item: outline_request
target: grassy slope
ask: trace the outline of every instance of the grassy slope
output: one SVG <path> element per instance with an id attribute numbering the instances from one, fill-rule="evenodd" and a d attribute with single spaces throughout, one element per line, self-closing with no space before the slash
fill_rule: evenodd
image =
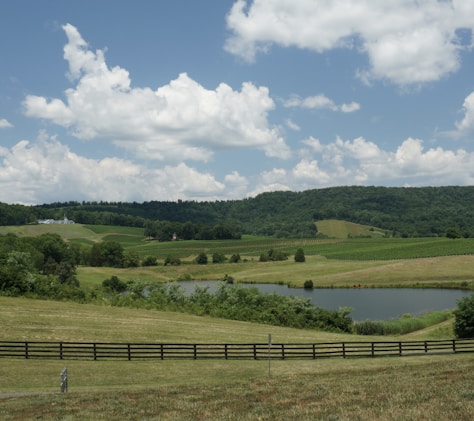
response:
<path id="1" fill-rule="evenodd" d="M 342 340 L 345 335 L 307 330 L 292 329 L 205 317 L 199 317 L 181 313 L 113 307 L 106 305 L 83 304 L 4 297 L 0 297 L 0 340 L 102 341 L 167 342 L 179 341 L 192 342 L 258 342 L 265 341 L 270 328 L 276 342 Z"/>

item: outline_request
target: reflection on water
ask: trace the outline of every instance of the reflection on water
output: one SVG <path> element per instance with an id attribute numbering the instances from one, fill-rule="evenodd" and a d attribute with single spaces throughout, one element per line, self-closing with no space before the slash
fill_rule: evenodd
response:
<path id="1" fill-rule="evenodd" d="M 434 289 L 388 288 L 335 288 L 306 290 L 298 288 L 289 288 L 285 285 L 267 284 L 237 284 L 247 287 L 256 287 L 261 293 L 275 293 L 283 295 L 310 298 L 313 305 L 330 310 L 342 307 L 349 307 L 354 308 L 350 315 L 355 321 L 372 320 L 387 320 L 399 317 L 406 313 L 416 315 L 426 312 L 452 309 L 457 306 L 457 300 L 469 295 L 470 292 L 456 290 Z M 219 281 L 190 281 L 178 283 L 185 289 L 186 294 L 191 294 L 194 290 L 195 286 L 208 287 L 211 292 L 216 289 Z"/>

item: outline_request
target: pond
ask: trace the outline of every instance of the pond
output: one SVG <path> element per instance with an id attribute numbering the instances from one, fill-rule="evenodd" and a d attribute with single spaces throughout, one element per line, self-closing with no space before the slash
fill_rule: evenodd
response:
<path id="1" fill-rule="evenodd" d="M 316 289 L 289 288 L 285 285 L 269 284 L 237 284 L 247 287 L 256 287 L 261 293 L 275 293 L 283 295 L 310 298 L 313 305 L 330 310 L 336 310 L 340 307 L 350 307 L 354 310 L 350 314 L 354 321 L 375 320 L 388 320 L 400 317 L 404 314 L 418 315 L 430 311 L 439 311 L 455 308 L 459 299 L 470 295 L 470 292 L 458 290 L 438 289 L 388 288 L 338 288 Z M 215 291 L 219 281 L 189 281 L 179 283 L 184 289 L 186 294 L 191 294 L 194 290 L 195 286 L 208 287 L 210 292 Z"/>

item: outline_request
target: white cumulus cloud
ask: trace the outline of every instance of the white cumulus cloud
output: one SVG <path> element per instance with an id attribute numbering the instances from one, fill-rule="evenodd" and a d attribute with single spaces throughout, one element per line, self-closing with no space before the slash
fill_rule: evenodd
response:
<path id="1" fill-rule="evenodd" d="M 460 51 L 472 48 L 472 32 L 474 28 L 474 0 L 433 1 L 399 0 L 376 1 L 372 0 L 252 0 L 236 0 L 227 17 L 227 26 L 232 33 L 224 46 L 227 51 L 252 62 L 259 52 L 267 52 L 273 44 L 312 50 L 319 53 L 338 48 L 354 48 L 368 56 L 370 67 L 364 70 L 356 69 L 357 73 L 367 81 L 374 79 L 385 79 L 401 85 L 435 81 L 457 70 L 460 65 Z M 463 41 L 457 34 L 460 29 L 470 32 L 470 42 Z"/>
<path id="2" fill-rule="evenodd" d="M 30 117 L 40 118 L 69 129 L 70 133 L 81 140 L 101 140 L 110 142 L 135 154 L 141 158 L 160 160 L 209 160 L 215 150 L 242 148 L 259 149 L 269 157 L 288 158 L 291 153 L 277 127 L 270 126 L 267 115 L 276 107 L 267 87 L 258 87 L 250 82 L 243 83 L 240 90 L 235 90 L 225 83 L 221 83 L 214 89 L 207 89 L 184 73 L 158 89 L 132 87 L 129 72 L 118 66 L 110 68 L 107 64 L 102 50 L 92 51 L 74 26 L 68 23 L 63 28 L 69 40 L 64 48 L 64 57 L 70 66 L 68 76 L 75 86 L 66 90 L 64 99 L 28 95 L 24 101 L 25 114 Z"/>
<path id="3" fill-rule="evenodd" d="M 5 128 L 12 128 L 13 126 L 7 119 L 3 118 L 1 119 L 0 120 L 0 129 Z"/>
<path id="4" fill-rule="evenodd" d="M 470 93 L 465 99 L 463 104 L 464 116 L 461 121 L 456 122 L 456 127 L 459 133 L 468 132 L 474 130 L 474 92 Z"/>
<path id="5" fill-rule="evenodd" d="M 353 102 L 346 104 L 337 105 L 334 101 L 323 94 L 318 94 L 318 95 L 302 98 L 296 95 L 293 96 L 284 102 L 284 106 L 288 108 L 293 108 L 295 107 L 307 109 L 327 109 L 333 111 L 340 111 L 345 113 L 349 113 L 357 111 L 361 108 L 359 103 Z"/>
<path id="6" fill-rule="evenodd" d="M 224 195 L 226 186 L 209 173 L 203 173 L 183 163 L 174 166 L 166 165 L 160 168 L 147 168 L 128 160 L 116 158 L 92 159 L 73 153 L 66 145 L 62 144 L 55 138 L 42 133 L 36 141 L 32 142 L 24 140 L 10 148 L 0 147 L 0 201 L 11 203 L 23 203 L 27 204 L 48 203 L 57 201 L 80 200 L 131 201 L 193 199 L 214 200 Z M 231 189 L 240 183 L 245 186 L 245 179 L 235 172 L 225 177 Z"/>
<path id="7" fill-rule="evenodd" d="M 421 139 L 407 138 L 393 151 L 384 150 L 372 142 L 361 137 L 351 140 L 343 140 L 337 137 L 334 142 L 325 144 L 312 136 L 302 142 L 305 148 L 300 151 L 301 159 L 290 169 L 275 168 L 260 174 L 257 193 L 278 189 L 297 191 L 343 185 L 376 185 L 397 186 L 404 185 L 415 186 L 438 185 L 472 185 L 474 181 L 474 153 L 469 153 L 462 149 L 454 151 L 438 147 L 426 149 Z"/>

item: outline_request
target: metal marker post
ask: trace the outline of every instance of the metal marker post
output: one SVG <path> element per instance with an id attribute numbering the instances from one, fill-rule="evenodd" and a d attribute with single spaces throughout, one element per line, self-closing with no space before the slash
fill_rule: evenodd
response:
<path id="1" fill-rule="evenodd" d="M 60 388 L 61 386 L 61 392 L 67 392 L 68 390 L 68 376 L 67 367 L 65 367 L 61 373 L 60 377 L 61 379 Z"/>
<path id="2" fill-rule="evenodd" d="M 268 334 L 268 372 L 269 378 L 271 375 L 271 349 L 272 341 L 271 334 Z"/>

